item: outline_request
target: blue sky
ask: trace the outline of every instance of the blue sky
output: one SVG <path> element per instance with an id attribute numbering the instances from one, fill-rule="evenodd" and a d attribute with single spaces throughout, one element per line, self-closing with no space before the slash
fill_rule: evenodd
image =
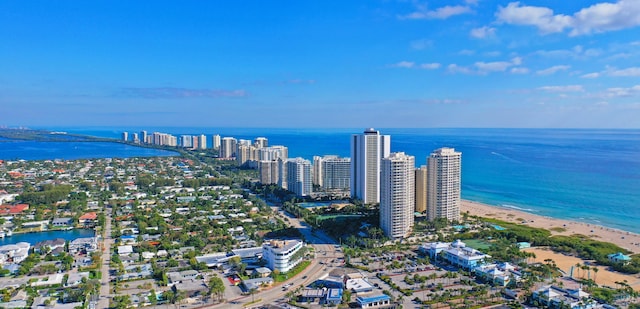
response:
<path id="1" fill-rule="evenodd" d="M 520 127 L 640 128 L 640 1 L 523 1 L 517 2 L 481 0 L 437 1 L 113 1 L 9 1 L 0 1 L 0 126 L 148 126 L 323 127 Z"/>

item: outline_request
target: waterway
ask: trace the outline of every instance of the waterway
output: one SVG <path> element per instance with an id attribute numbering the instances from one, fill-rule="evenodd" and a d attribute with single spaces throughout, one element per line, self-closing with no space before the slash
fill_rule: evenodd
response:
<path id="1" fill-rule="evenodd" d="M 0 245 L 15 244 L 19 242 L 29 242 L 32 246 L 39 242 L 47 240 L 52 240 L 57 238 L 61 238 L 70 241 L 79 238 L 88 237 L 92 237 L 96 235 L 93 229 L 74 229 L 72 230 L 63 230 L 49 231 L 30 233 L 13 234 L 12 236 L 7 236 L 4 238 L 0 239 Z"/>

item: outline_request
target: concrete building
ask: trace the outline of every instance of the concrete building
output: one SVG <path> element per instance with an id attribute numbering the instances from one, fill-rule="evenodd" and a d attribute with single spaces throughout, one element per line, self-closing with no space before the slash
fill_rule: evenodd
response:
<path id="1" fill-rule="evenodd" d="M 278 184 L 279 178 L 279 163 L 275 160 L 269 161 L 258 161 L 258 168 L 260 180 L 261 184 Z"/>
<path id="2" fill-rule="evenodd" d="M 302 158 L 288 159 L 286 163 L 287 173 L 287 190 L 288 190 L 294 193 L 298 196 L 306 196 L 312 193 L 312 189 L 311 168 L 311 164 L 309 161 Z"/>
<path id="3" fill-rule="evenodd" d="M 427 196 L 428 170 L 425 164 L 415 170 L 415 211 L 421 213 L 425 213 L 427 209 Z"/>
<path id="4" fill-rule="evenodd" d="M 303 260 L 303 254 L 299 253 L 305 245 L 301 240 L 272 240 L 264 243 L 263 246 L 263 251 L 262 255 L 263 259 L 267 261 L 267 267 L 273 271 L 277 270 L 282 273 L 287 272 L 290 270 Z"/>
<path id="5" fill-rule="evenodd" d="M 219 150 L 221 145 L 221 139 L 220 135 L 216 135 L 218 134 L 212 136 L 212 146 L 214 150 Z"/>
<path id="6" fill-rule="evenodd" d="M 128 132 L 123 132 L 122 135 L 122 140 L 124 141 L 128 141 Z"/>
<path id="7" fill-rule="evenodd" d="M 286 146 L 276 145 L 275 146 L 271 146 L 263 148 L 260 148 L 257 150 L 258 154 L 256 160 L 266 160 L 268 161 L 281 159 L 285 161 L 288 157 L 288 149 Z"/>
<path id="8" fill-rule="evenodd" d="M 137 133 L 133 133 L 132 136 L 133 142 L 138 144 L 140 143 L 139 134 Z"/>
<path id="9" fill-rule="evenodd" d="M 461 192 L 461 153 L 456 151 L 452 148 L 440 148 L 431 153 L 427 160 L 428 177 L 427 184 L 428 188 L 427 193 L 427 219 L 432 220 L 439 218 L 444 218 L 451 221 L 455 221 L 459 220 L 460 214 Z"/>
<path id="10" fill-rule="evenodd" d="M 380 225 L 386 236 L 392 239 L 400 239 L 406 237 L 411 233 L 414 223 L 415 201 L 415 158 L 402 152 L 392 153 L 382 160 L 381 168 L 380 195 Z"/>
<path id="11" fill-rule="evenodd" d="M 148 143 L 148 138 L 147 131 L 141 131 L 140 134 L 140 139 L 142 143 Z"/>
<path id="12" fill-rule="evenodd" d="M 253 147 L 254 146 L 257 148 L 264 148 L 268 147 L 268 139 L 264 137 L 258 137 L 254 139 Z"/>
<path id="13" fill-rule="evenodd" d="M 182 135 L 180 138 L 180 142 L 181 146 L 185 148 L 189 148 L 193 147 L 192 138 L 192 136 L 188 135 Z"/>
<path id="14" fill-rule="evenodd" d="M 341 158 L 335 155 L 327 155 L 323 157 L 314 156 L 313 169 L 313 174 L 314 184 L 326 189 L 332 190 L 333 189 L 338 189 L 342 190 L 350 188 L 351 172 L 351 158 Z"/>
<path id="15" fill-rule="evenodd" d="M 235 157 L 235 154 L 237 141 L 235 138 L 231 137 L 223 137 L 221 143 L 219 158 L 231 158 Z"/>
<path id="16" fill-rule="evenodd" d="M 441 251 L 444 259 L 452 265 L 467 270 L 471 270 L 483 264 L 486 259 L 491 257 L 490 256 L 472 248 L 466 247 L 465 243 L 459 240 L 457 240 L 451 243 L 443 243 L 439 242 L 433 243 L 428 243 L 421 246 L 419 250 L 429 255 L 431 259 L 435 260 L 440 258 Z"/>
<path id="17" fill-rule="evenodd" d="M 199 149 L 207 149 L 207 139 L 205 135 L 203 134 L 199 136 L 199 142 L 198 140 L 199 145 Z"/>
<path id="18" fill-rule="evenodd" d="M 350 185 L 352 198 L 356 198 L 361 200 L 366 204 L 380 203 L 380 168 L 381 160 L 389 155 L 390 151 L 390 135 L 380 135 L 380 133 L 372 128 L 368 128 L 363 134 L 353 134 L 351 140 L 351 183 Z"/>

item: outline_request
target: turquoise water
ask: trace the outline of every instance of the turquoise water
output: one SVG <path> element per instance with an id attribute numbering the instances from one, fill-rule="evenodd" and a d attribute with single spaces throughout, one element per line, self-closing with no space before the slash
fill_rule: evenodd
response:
<path id="1" fill-rule="evenodd" d="M 16 234 L 0 239 L 0 245 L 13 244 L 20 242 L 29 242 L 32 246 L 41 241 L 50 240 L 58 238 L 62 238 L 69 241 L 79 238 L 88 237 L 93 237 L 95 234 L 94 230 L 90 229 L 72 229 L 74 230 L 51 231 L 31 233 Z"/>
<path id="2" fill-rule="evenodd" d="M 502 207 L 512 208 L 546 216 L 593 223 L 640 233 L 640 130 L 560 129 L 379 129 L 382 134 L 391 134 L 391 150 L 405 152 L 416 157 L 416 165 L 425 164 L 427 155 L 435 149 L 442 147 L 453 147 L 462 152 L 462 192 L 463 198 Z M 250 140 L 259 136 L 268 137 L 270 145 L 285 145 L 289 147 L 289 156 L 311 159 L 315 155 L 335 154 L 349 157 L 351 134 L 359 134 L 365 129 L 294 129 L 220 128 L 48 128 L 54 130 L 59 130 L 105 137 L 118 138 L 122 131 L 136 132 L 141 130 L 165 132 L 175 134 L 217 134 Z"/>
<path id="3" fill-rule="evenodd" d="M 13 160 L 17 159 L 30 160 L 63 159 L 71 160 L 80 159 L 107 158 L 151 157 L 156 156 L 173 156 L 178 154 L 175 152 L 127 145 L 119 143 L 103 142 L 52 142 L 32 141 L 7 140 L 0 142 L 0 159 L 7 160 Z"/>

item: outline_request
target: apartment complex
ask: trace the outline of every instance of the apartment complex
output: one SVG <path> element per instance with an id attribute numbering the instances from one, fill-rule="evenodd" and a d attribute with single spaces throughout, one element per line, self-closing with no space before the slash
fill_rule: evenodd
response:
<path id="1" fill-rule="evenodd" d="M 361 200 L 366 204 L 380 203 L 380 168 L 381 160 L 390 154 L 390 135 L 382 135 L 373 128 L 369 128 L 361 134 L 352 135 L 351 142 L 351 181 L 350 185 L 352 198 L 356 198 Z"/>
<path id="2" fill-rule="evenodd" d="M 402 152 L 392 153 L 381 161 L 380 202 L 380 225 L 386 236 L 392 239 L 400 239 L 406 237 L 411 233 L 414 223 L 415 199 L 415 158 Z"/>
<path id="3" fill-rule="evenodd" d="M 440 148 L 431 153 L 427 160 L 428 178 L 427 183 L 427 216 L 430 221 L 439 218 L 455 221 L 459 220 L 460 214 L 461 192 L 461 153 L 456 151 L 452 148 Z"/>

